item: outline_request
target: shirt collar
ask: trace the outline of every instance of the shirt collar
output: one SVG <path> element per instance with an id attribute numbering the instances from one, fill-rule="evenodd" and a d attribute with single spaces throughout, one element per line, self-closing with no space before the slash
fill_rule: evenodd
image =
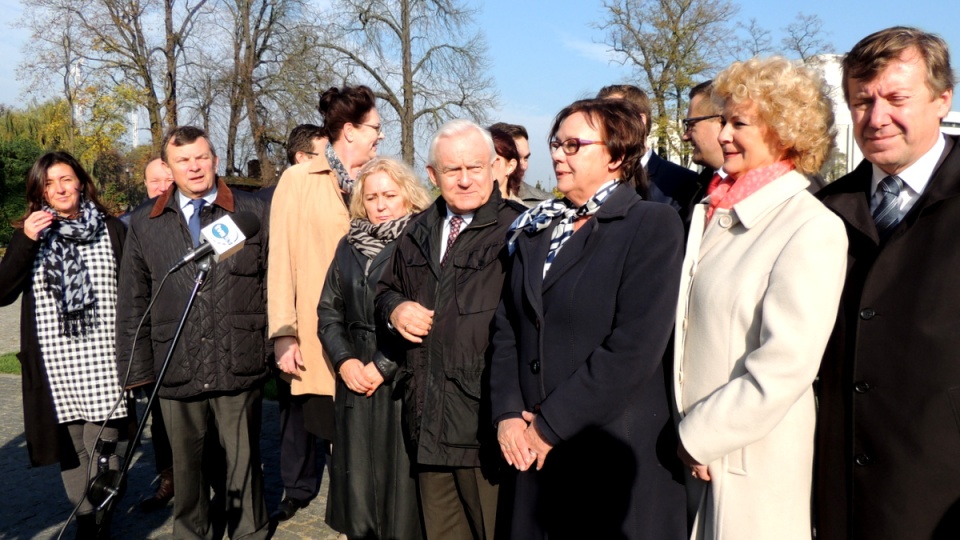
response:
<path id="1" fill-rule="evenodd" d="M 653 151 L 651 146 L 649 149 L 648 147 L 646 151 L 644 154 L 641 159 L 641 163 L 642 167 L 646 168 L 649 161 L 651 157 Z"/>
<path id="2" fill-rule="evenodd" d="M 922 194 L 931 177 L 944 150 L 946 141 L 944 136 L 941 132 L 936 142 L 924 155 L 913 164 L 896 175 L 917 195 Z M 880 182 L 889 175 L 876 165 L 872 164 L 871 198 L 875 195 Z"/>
<path id="3" fill-rule="evenodd" d="M 178 203 L 181 210 L 185 210 L 186 207 L 190 205 L 191 199 L 187 197 L 181 192 L 177 190 Z M 216 183 L 212 190 L 202 197 L 206 202 L 207 205 L 211 205 L 216 200 L 217 194 L 217 188 Z"/>

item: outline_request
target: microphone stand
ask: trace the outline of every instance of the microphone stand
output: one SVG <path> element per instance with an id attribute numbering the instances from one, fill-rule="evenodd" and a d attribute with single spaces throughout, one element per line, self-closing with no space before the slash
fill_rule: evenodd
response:
<path id="1" fill-rule="evenodd" d="M 147 421 L 148 413 L 145 413 L 139 422 L 135 435 L 127 446 L 120 470 L 111 470 L 106 467 L 109 456 L 101 455 L 98 461 L 99 473 L 93 480 L 88 489 L 87 498 L 95 507 L 99 532 L 105 530 L 109 525 L 116 505 L 125 493 L 125 483 L 134 453 L 138 446 Z M 159 387 L 164 378 L 176 346 L 180 338 L 186 321 L 195 299 L 211 268 L 211 259 L 208 255 L 199 261 L 194 286 L 188 299 L 182 316 L 171 341 L 169 349 L 157 376 L 157 380 L 146 404 L 146 411 L 150 410 L 157 397 Z M 96 447 L 112 452 L 116 442 L 99 440 Z M 177 268 L 173 268 L 167 273 L 171 273 Z"/>

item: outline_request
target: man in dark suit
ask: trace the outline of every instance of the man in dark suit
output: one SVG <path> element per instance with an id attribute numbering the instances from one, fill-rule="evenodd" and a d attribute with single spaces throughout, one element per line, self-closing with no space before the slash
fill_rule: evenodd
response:
<path id="1" fill-rule="evenodd" d="M 724 155 L 718 139 L 721 128 L 722 109 L 711 100 L 712 80 L 708 80 L 693 87 L 689 94 L 689 104 L 687 116 L 683 121 L 684 131 L 681 139 L 692 146 L 692 161 L 703 168 L 697 176 L 696 182 L 685 184 L 681 187 L 677 198 L 688 202 L 680 212 L 685 225 L 689 229 L 689 221 L 693 208 L 707 193 L 707 189 L 713 176 L 718 173 L 725 176 L 722 170 Z"/>
<path id="2" fill-rule="evenodd" d="M 683 215 L 690 204 L 689 198 L 691 194 L 690 186 L 697 182 L 697 173 L 691 170 L 664 159 L 648 147 L 642 160 L 649 182 L 649 194 L 640 194 L 649 200 L 670 205 Z M 644 91 L 633 85 L 620 84 L 603 87 L 597 94 L 597 98 L 626 99 L 638 107 L 647 132 L 650 133 L 652 113 L 649 99 Z"/>
<path id="3" fill-rule="evenodd" d="M 843 90 L 852 116 L 855 138 L 866 159 L 851 173 L 824 188 L 817 196 L 844 220 L 849 241 L 847 280 L 836 325 L 821 366 L 815 488 L 818 539 L 827 540 L 852 539 L 960 538 L 960 314 L 960 287 L 956 279 L 960 261 L 960 140 L 940 133 L 940 121 L 951 108 L 954 80 L 946 44 L 940 37 L 911 28 L 895 27 L 864 37 L 843 60 Z"/>

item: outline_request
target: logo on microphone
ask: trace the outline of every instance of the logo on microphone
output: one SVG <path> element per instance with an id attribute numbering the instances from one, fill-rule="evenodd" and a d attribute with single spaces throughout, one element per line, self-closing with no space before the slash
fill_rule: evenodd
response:
<path id="1" fill-rule="evenodd" d="M 216 240 L 229 244 L 238 240 L 238 231 L 228 226 L 224 223 L 215 223 L 212 227 L 211 233 Z"/>

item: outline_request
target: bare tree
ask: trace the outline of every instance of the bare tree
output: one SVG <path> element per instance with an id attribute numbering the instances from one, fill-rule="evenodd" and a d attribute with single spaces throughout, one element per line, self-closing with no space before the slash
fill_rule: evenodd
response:
<path id="1" fill-rule="evenodd" d="M 736 26 L 747 35 L 741 41 L 740 47 L 742 52 L 739 56 L 742 59 L 764 56 L 775 52 L 772 43 L 771 32 L 760 26 L 756 18 L 751 18 L 747 24 L 740 22 Z"/>
<path id="2" fill-rule="evenodd" d="M 605 0 L 603 4 L 607 18 L 596 26 L 606 32 L 604 42 L 621 55 L 623 63 L 632 65 L 642 85 L 649 89 L 653 108 L 653 131 L 657 139 L 660 153 L 668 155 L 670 146 L 683 154 L 677 135 L 680 117 L 686 107 L 685 98 L 686 90 L 715 70 L 722 59 L 732 55 L 727 40 L 729 33 L 729 23 L 738 10 L 737 6 L 727 0 Z"/>
<path id="3" fill-rule="evenodd" d="M 332 3 L 327 18 L 333 22 L 320 45 L 337 54 L 336 68 L 341 75 L 356 71 L 358 78 L 349 82 L 369 84 L 396 116 L 400 125 L 400 149 L 403 160 L 412 165 L 416 155 L 416 132 L 425 133 L 432 131 L 447 119 L 467 116 L 483 123 L 487 109 L 495 106 L 496 98 L 492 80 L 487 76 L 486 46 L 481 34 L 472 30 L 474 11 L 458 0 L 337 0 Z"/>
<path id="4" fill-rule="evenodd" d="M 806 15 L 801 12 L 797 14 L 793 22 L 783 29 L 786 35 L 782 38 L 781 43 L 787 54 L 796 54 L 803 62 L 807 62 L 816 55 L 833 52 L 834 46 L 826 39 L 826 33 L 823 29 L 823 21 L 816 15 Z"/>

